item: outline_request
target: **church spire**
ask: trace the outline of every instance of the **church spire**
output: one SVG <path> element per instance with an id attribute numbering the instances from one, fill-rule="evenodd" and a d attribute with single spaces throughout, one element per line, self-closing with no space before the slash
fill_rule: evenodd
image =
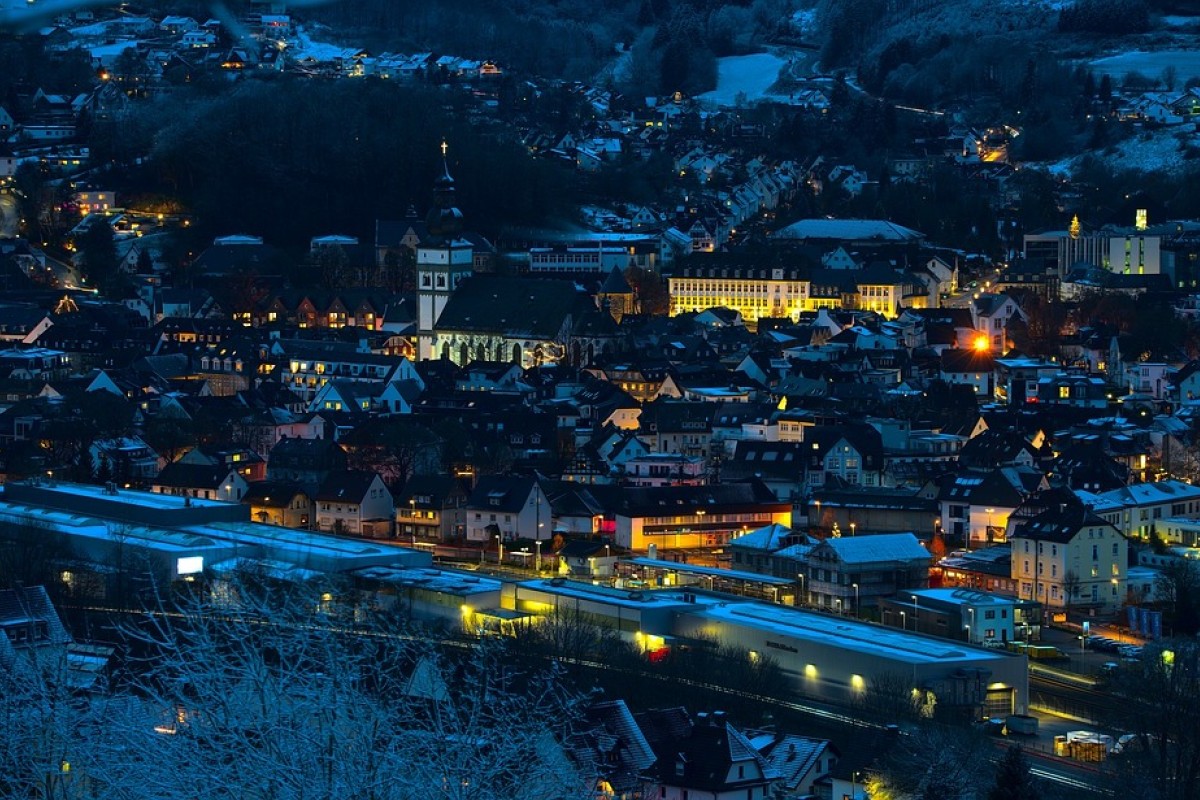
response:
<path id="1" fill-rule="evenodd" d="M 1074 215 L 1069 227 L 1068 232 L 1071 239 L 1079 239 L 1081 232 L 1081 224 L 1078 215 Z"/>
<path id="2" fill-rule="evenodd" d="M 440 146 L 442 158 L 442 174 L 434 181 L 434 204 L 427 216 L 426 222 L 429 233 L 433 236 L 447 240 L 453 239 L 462 229 L 463 217 L 461 212 L 456 206 L 455 182 L 449 171 L 447 158 L 448 144 L 444 139 Z"/>

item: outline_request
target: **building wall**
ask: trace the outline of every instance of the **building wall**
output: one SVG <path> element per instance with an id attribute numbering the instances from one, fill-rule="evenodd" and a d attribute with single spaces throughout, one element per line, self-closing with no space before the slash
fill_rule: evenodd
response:
<path id="1" fill-rule="evenodd" d="M 1032 540 L 1020 537 L 1012 537 L 1012 576 L 1018 583 L 1018 598 L 1025 600 L 1035 600 L 1051 607 L 1085 606 L 1120 607 L 1126 596 L 1127 561 L 1128 545 L 1125 537 L 1109 525 L 1093 525 L 1082 528 L 1070 542 L 1066 544 Z M 1067 586 L 1074 582 L 1072 597 L 1068 598 Z"/>
<path id="2" fill-rule="evenodd" d="M 614 541 L 619 546 L 638 551 L 645 551 L 650 544 L 655 544 L 661 550 L 719 547 L 728 543 L 730 539 L 771 524 L 778 524 L 791 527 L 792 507 L 773 505 L 753 510 L 725 513 L 718 511 L 693 512 L 669 517 L 630 517 L 618 515 L 615 521 Z"/>

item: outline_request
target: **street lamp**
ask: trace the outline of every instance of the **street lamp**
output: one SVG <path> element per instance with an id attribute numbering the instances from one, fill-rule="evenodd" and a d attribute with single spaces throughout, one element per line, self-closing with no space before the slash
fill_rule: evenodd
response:
<path id="1" fill-rule="evenodd" d="M 410 522 L 411 540 L 414 550 L 416 546 L 415 496 L 410 497 Z"/>
<path id="2" fill-rule="evenodd" d="M 803 604 L 808 606 L 808 598 L 805 589 L 805 579 L 806 577 L 804 573 L 798 573 L 798 578 L 800 585 L 801 596 L 803 599 Z"/>
<path id="3" fill-rule="evenodd" d="M 852 533 L 852 537 L 856 535 L 856 523 L 851 521 L 850 525 Z"/>
<path id="4" fill-rule="evenodd" d="M 540 575 L 541 563 L 541 549 L 542 541 L 539 539 L 535 540 L 536 559 L 535 564 L 536 568 L 536 572 Z"/>
<path id="5" fill-rule="evenodd" d="M 859 583 L 851 583 L 855 594 L 854 614 L 857 619 L 860 615 L 860 604 Z"/>
<path id="6" fill-rule="evenodd" d="M 496 534 L 495 538 L 498 544 L 498 558 L 497 563 L 498 565 L 502 564 L 503 558 L 503 541 L 500 534 Z"/>
<path id="7" fill-rule="evenodd" d="M 902 629 L 906 631 L 907 630 L 906 615 L 906 611 L 900 611 L 900 615 L 902 619 Z"/>
<path id="8" fill-rule="evenodd" d="M 967 608 L 970 620 L 969 624 L 966 628 L 968 632 L 967 640 L 969 642 L 973 641 L 973 637 L 975 618 L 975 608 Z"/>

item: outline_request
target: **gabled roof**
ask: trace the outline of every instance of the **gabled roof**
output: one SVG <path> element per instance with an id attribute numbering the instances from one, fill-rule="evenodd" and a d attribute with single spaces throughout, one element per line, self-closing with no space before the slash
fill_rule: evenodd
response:
<path id="1" fill-rule="evenodd" d="M 791 528 L 777 523 L 773 523 L 730 540 L 729 546 L 742 549 L 774 552 L 786 546 L 788 539 L 795 536 Z"/>
<path id="2" fill-rule="evenodd" d="M 840 562 L 847 565 L 902 561 L 927 561 L 931 558 L 929 553 L 912 533 L 894 533 L 892 534 L 877 534 L 835 538 L 827 539 L 816 547 L 817 550 L 827 547 L 835 552 Z"/>
<path id="3" fill-rule="evenodd" d="M 1015 526 L 1010 538 L 1019 538 L 1053 542 L 1063 544 L 1069 543 L 1084 527 L 1096 526 L 1113 528 L 1113 526 L 1095 513 L 1081 502 L 1064 502 L 1041 513 L 1025 523 Z"/>
<path id="4" fill-rule="evenodd" d="M 536 479 L 530 476 L 482 476 L 467 501 L 467 507 L 475 509 L 488 509 L 506 513 L 520 513 L 534 490 Z"/>
<path id="5" fill-rule="evenodd" d="M 591 301 L 569 281 L 547 280 L 518 277 L 496 277 L 474 276 L 463 281 L 448 301 L 435 325 L 436 329 L 444 331 L 466 331 L 499 333 L 506 336 L 546 340 L 556 337 L 572 316 L 577 317 L 591 306 Z"/>
<path id="6" fill-rule="evenodd" d="M 322 482 L 317 492 L 315 499 L 319 501 L 357 503 L 361 503 L 366 497 L 369 489 L 379 476 L 374 472 L 358 470 L 339 470 L 329 474 Z"/>

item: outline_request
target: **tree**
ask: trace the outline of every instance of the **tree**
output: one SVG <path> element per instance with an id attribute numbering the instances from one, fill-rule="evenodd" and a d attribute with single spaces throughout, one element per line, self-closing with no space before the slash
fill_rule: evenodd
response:
<path id="1" fill-rule="evenodd" d="M 118 277 L 118 261 L 113 230 L 107 221 L 102 219 L 94 219 L 75 243 L 83 261 L 83 274 L 89 284 L 106 294 L 112 290 Z"/>
<path id="2" fill-rule="evenodd" d="M 988 760 L 992 744 L 978 732 L 930 724 L 926 724 L 902 737 L 888 753 L 881 766 L 868 774 L 866 785 L 869 797 L 888 797 L 897 800 L 969 800 L 978 796 L 983 788 L 982 783 L 989 769 Z"/>
<path id="3" fill-rule="evenodd" d="M 1136 662 L 1123 664 L 1111 681 L 1113 690 L 1121 695 L 1122 701 L 1114 706 L 1112 722 L 1117 729 L 1129 732 L 1134 737 L 1123 749 L 1121 768 L 1114 776 L 1113 789 L 1117 795 L 1132 792 L 1138 796 L 1175 800 L 1195 800 L 1200 797 L 1200 726 L 1195 725 L 1200 713 L 1200 645 L 1192 638 L 1177 638 L 1147 645 Z"/>
<path id="4" fill-rule="evenodd" d="M 468 800 L 511 798 L 586 798 L 591 775 L 586 763 L 580 770 L 564 749 L 579 715 L 579 696 L 564 690 L 560 676 L 513 665 L 500 642 L 484 641 L 442 652 L 436 637 L 412 628 L 397 630 L 398 621 L 366 608 L 344 616 L 324 598 L 346 590 L 340 585 L 300 586 L 275 583 L 250 571 L 240 571 L 206 588 L 157 602 L 119 626 L 128 657 L 120 695 L 70 703 L 70 686 L 52 670 L 30 663 L 0 672 L 0 792 L 13 797 L 105 797 L 138 800 L 170 796 L 186 785 L 186 796 L 286 800 L 339 797 L 405 800 L 422 797 Z"/>
<path id="5" fill-rule="evenodd" d="M 1020 745 L 1008 747 L 997 766 L 995 783 L 988 792 L 986 800 L 1040 800 L 1041 792 L 1030 772 L 1029 764 Z"/>
<path id="6" fill-rule="evenodd" d="M 651 271 L 634 266 L 626 269 L 624 277 L 634 291 L 635 305 L 638 313 L 649 315 L 660 315 L 665 314 L 669 311 L 670 301 L 669 293 L 664 283 L 660 277 Z"/>

